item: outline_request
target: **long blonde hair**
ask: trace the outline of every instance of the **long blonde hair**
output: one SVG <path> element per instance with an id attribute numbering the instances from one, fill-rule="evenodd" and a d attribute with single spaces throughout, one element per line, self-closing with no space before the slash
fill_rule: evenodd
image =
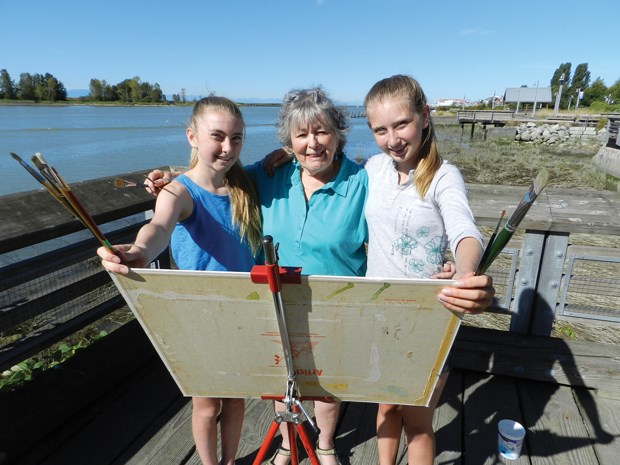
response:
<path id="1" fill-rule="evenodd" d="M 411 77 L 406 75 L 396 75 L 381 80 L 374 84 L 364 99 L 364 105 L 367 111 L 369 104 L 381 102 L 386 99 L 398 98 L 408 103 L 413 112 L 420 115 L 426 110 L 427 102 L 425 95 L 419 83 Z M 423 130 L 421 147 L 416 155 L 417 164 L 414 175 L 414 183 L 421 198 L 425 196 L 435 174 L 440 167 L 443 160 L 439 153 L 432 119 L 429 113 L 429 125 Z"/>
<path id="2" fill-rule="evenodd" d="M 249 244 L 254 257 L 260 249 L 262 241 L 262 228 L 260 208 L 257 192 L 253 182 L 243 167 L 239 159 L 229 170 L 224 177 L 231 203 L 233 225 L 238 225 L 242 240 L 246 239 Z M 243 116 L 238 106 L 228 98 L 217 96 L 210 96 L 201 99 L 195 103 L 190 120 L 189 127 L 196 133 L 199 118 L 209 111 L 222 111 L 243 122 Z M 189 168 L 194 168 L 198 161 L 198 151 L 196 147 L 192 147 L 190 155 Z"/>

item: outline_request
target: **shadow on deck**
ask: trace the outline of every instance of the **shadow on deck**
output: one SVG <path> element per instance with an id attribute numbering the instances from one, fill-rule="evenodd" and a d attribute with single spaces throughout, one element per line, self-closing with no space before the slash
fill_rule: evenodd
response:
<path id="1" fill-rule="evenodd" d="M 18 390 L 0 397 L 2 464 L 91 465 L 149 464 L 154 465 L 199 464 L 191 434 L 191 402 L 184 398 L 136 321 L 127 324 L 68 361 L 60 368 L 52 370 Z M 496 423 L 503 418 L 513 418 L 526 426 L 527 434 L 522 457 L 515 464 L 559 463 L 616 465 L 620 456 L 620 401 L 613 397 L 604 397 L 589 389 L 464 369 L 463 364 L 475 367 L 481 363 L 474 358 L 459 357 L 459 343 L 457 339 L 455 363 L 435 418 L 437 445 L 437 464 L 472 465 L 506 463 L 496 452 Z M 376 404 L 344 403 L 338 427 L 336 444 L 343 465 L 377 464 L 375 429 Z M 273 418 L 271 402 L 248 399 L 237 465 L 251 465 Z M 481 347 L 480 351 L 486 353 L 488 367 L 494 365 L 501 371 L 502 360 L 495 360 L 489 347 Z M 566 372 L 578 362 L 556 358 Z M 401 442 L 398 465 L 407 464 L 406 453 Z M 524 346 L 524 351 L 537 349 Z M 545 358 L 548 354 L 540 352 L 540 357 Z"/>

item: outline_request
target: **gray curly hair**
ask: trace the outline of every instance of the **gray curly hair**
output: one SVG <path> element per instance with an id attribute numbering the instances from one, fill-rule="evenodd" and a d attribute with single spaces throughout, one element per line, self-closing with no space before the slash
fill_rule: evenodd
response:
<path id="1" fill-rule="evenodd" d="M 284 97 L 278 119 L 278 137 L 284 146 L 291 147 L 292 143 L 291 136 L 292 132 L 298 128 L 305 127 L 317 121 L 326 125 L 339 139 L 336 155 L 341 155 L 346 141 L 346 134 L 349 128 L 347 122 L 347 112 L 342 108 L 336 106 L 321 87 L 315 87 L 308 89 L 297 89 L 289 91 Z"/>

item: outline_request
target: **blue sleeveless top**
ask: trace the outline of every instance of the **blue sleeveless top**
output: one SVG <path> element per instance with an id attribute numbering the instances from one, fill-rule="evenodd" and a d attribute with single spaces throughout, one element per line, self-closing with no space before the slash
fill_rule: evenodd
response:
<path id="1" fill-rule="evenodd" d="M 228 195 L 222 196 L 214 194 L 200 187 L 185 175 L 180 175 L 175 180 L 184 186 L 193 200 L 194 206 L 192 213 L 189 218 L 181 222 L 177 223 L 171 237 L 171 247 L 172 255 L 179 269 L 190 270 L 231 271 L 249 272 L 255 263 L 247 240 L 242 240 L 237 226 L 233 227 L 232 222 L 230 199 Z"/>

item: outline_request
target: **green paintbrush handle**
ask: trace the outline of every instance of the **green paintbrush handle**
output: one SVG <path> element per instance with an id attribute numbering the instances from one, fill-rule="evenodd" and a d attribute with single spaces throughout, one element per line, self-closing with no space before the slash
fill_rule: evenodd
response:
<path id="1" fill-rule="evenodd" d="M 495 239 L 489 247 L 490 247 L 487 254 L 485 250 L 485 256 L 481 262 L 478 268 L 477 275 L 484 274 L 489 267 L 510 240 L 513 234 L 514 233 L 510 231 L 505 227 L 500 230 Z"/>

